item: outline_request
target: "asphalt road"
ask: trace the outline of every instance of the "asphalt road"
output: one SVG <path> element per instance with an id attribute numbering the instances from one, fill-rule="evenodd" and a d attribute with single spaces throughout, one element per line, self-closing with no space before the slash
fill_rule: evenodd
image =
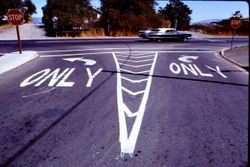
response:
<path id="1" fill-rule="evenodd" d="M 76 40 L 37 40 L 23 41 L 24 50 L 33 50 L 38 51 L 40 57 L 15 69 L 0 75 L 0 166 L 53 166 L 68 167 L 97 166 L 182 167 L 218 166 L 223 167 L 246 167 L 248 163 L 248 72 L 226 61 L 218 55 L 217 51 L 226 47 L 230 47 L 230 38 L 193 39 L 187 43 L 163 42 L 150 42 L 134 38 L 124 39 Z M 0 41 L 0 52 L 3 53 L 15 51 L 16 41 Z M 235 40 L 235 45 L 243 45 L 249 43 L 247 38 L 239 38 Z"/>

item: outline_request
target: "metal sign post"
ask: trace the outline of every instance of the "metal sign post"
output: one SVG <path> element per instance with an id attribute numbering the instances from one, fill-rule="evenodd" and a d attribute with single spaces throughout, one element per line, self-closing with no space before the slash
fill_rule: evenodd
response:
<path id="1" fill-rule="evenodd" d="M 8 20 L 9 24 L 10 22 L 11 24 L 16 26 L 16 30 L 17 34 L 18 42 L 19 53 L 22 54 L 22 46 L 20 36 L 19 29 L 19 25 L 22 24 L 23 20 L 24 19 L 23 14 L 20 10 L 16 9 L 9 9 L 7 13 Z"/>

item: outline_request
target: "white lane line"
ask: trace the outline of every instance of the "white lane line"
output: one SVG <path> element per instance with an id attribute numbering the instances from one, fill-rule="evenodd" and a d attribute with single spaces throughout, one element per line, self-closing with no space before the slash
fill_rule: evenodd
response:
<path id="1" fill-rule="evenodd" d="M 139 63 L 143 62 L 152 61 L 153 59 L 137 60 L 139 61 L 130 60 L 118 58 L 119 61 L 124 61 L 128 62 Z"/>
<path id="2" fill-rule="evenodd" d="M 123 91 L 124 91 L 130 94 L 131 95 L 136 96 L 145 92 L 144 90 L 142 91 L 140 91 L 134 92 L 124 87 L 121 87 Z"/>
<path id="3" fill-rule="evenodd" d="M 45 58 L 60 57 L 67 57 L 76 56 L 91 55 L 105 54 L 109 54 L 113 52 L 96 52 L 94 53 L 83 53 L 69 54 L 65 54 L 51 55 L 43 55 L 39 57 Z"/>
<path id="4" fill-rule="evenodd" d="M 47 51 L 49 50 L 45 51 L 38 51 L 38 53 L 49 53 L 64 52 L 77 52 L 92 51 L 100 51 L 109 50 L 111 51 L 119 49 L 120 50 L 127 50 L 127 48 L 90 48 L 88 49 L 81 49 L 67 50 L 62 50 L 64 49 L 60 50 L 55 50 Z"/>
<path id="5" fill-rule="evenodd" d="M 111 54 L 115 52 L 109 51 L 107 52 L 99 52 L 91 53 L 93 52 L 89 53 L 84 53 L 68 54 L 63 54 L 59 53 L 61 54 L 49 55 L 41 55 L 38 57 L 45 58 L 61 57 L 81 56 L 86 55 L 91 55 L 106 54 Z M 183 51 L 179 50 L 181 51 L 156 51 L 159 53 L 213 53 L 217 51 Z M 129 61 L 124 59 L 123 59 L 125 61 Z M 41 51 L 38 52 L 41 53 Z M 49 52 L 48 50 L 47 52 Z"/>
<path id="6" fill-rule="evenodd" d="M 138 68 L 142 67 L 151 66 L 153 64 L 147 64 L 139 65 L 135 65 L 127 64 L 119 63 L 120 65 L 134 68 Z"/>
<path id="7" fill-rule="evenodd" d="M 132 83 L 139 83 L 144 82 L 148 80 L 148 78 L 139 80 L 133 80 L 126 77 L 121 76 L 121 78 L 128 81 Z"/>
<path id="8" fill-rule="evenodd" d="M 49 50 L 43 51 L 45 50 L 37 51 L 39 54 L 42 53 L 48 53 L 65 52 L 76 52 L 93 51 L 110 51 L 109 53 L 129 54 L 132 53 L 128 51 L 127 52 L 128 48 L 90 48 L 86 49 L 80 49 L 64 50 L 65 49 L 57 50 Z M 136 54 L 138 53 L 133 54 L 135 55 L 139 55 L 147 54 L 153 54 L 156 52 L 149 52 L 144 50 L 150 50 L 150 51 L 155 50 L 159 50 L 160 51 L 164 49 L 160 48 L 132 48 L 134 52 L 134 50 L 141 50 L 143 51 L 137 51 L 141 53 Z M 186 50 L 183 52 L 187 51 L 198 50 L 202 50 L 207 51 L 207 48 L 184 48 Z M 124 53 L 116 52 L 114 51 L 117 50 L 124 50 L 126 51 L 121 51 Z M 168 49 L 169 49 L 170 53 L 171 51 L 172 50 L 177 48 L 165 48 Z M 183 48 L 178 48 L 178 49 L 182 49 Z"/>
<path id="9" fill-rule="evenodd" d="M 121 71 L 134 74 L 142 74 L 150 72 L 150 70 L 140 71 L 138 72 L 130 70 L 120 68 Z"/>

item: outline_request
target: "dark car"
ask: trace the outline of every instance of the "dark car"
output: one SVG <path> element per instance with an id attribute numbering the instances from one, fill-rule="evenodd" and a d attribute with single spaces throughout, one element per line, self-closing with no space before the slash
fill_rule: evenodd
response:
<path id="1" fill-rule="evenodd" d="M 191 34 L 185 33 L 181 33 L 176 30 L 177 29 L 171 28 L 159 28 L 150 30 L 143 31 L 139 31 L 139 37 L 141 37 L 145 39 L 154 40 L 176 40 L 182 42 L 183 42 L 192 36 Z"/>

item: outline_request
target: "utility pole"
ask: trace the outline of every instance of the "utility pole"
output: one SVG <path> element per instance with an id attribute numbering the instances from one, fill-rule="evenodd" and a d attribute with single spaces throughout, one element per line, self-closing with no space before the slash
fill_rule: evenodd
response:
<path id="1" fill-rule="evenodd" d="M 107 9 L 105 9 L 106 13 L 106 22 L 105 35 L 110 36 L 110 9 L 108 8 L 110 8 L 109 4 L 109 0 L 106 0 L 106 4 L 105 2 L 106 6 L 105 8 Z"/>

